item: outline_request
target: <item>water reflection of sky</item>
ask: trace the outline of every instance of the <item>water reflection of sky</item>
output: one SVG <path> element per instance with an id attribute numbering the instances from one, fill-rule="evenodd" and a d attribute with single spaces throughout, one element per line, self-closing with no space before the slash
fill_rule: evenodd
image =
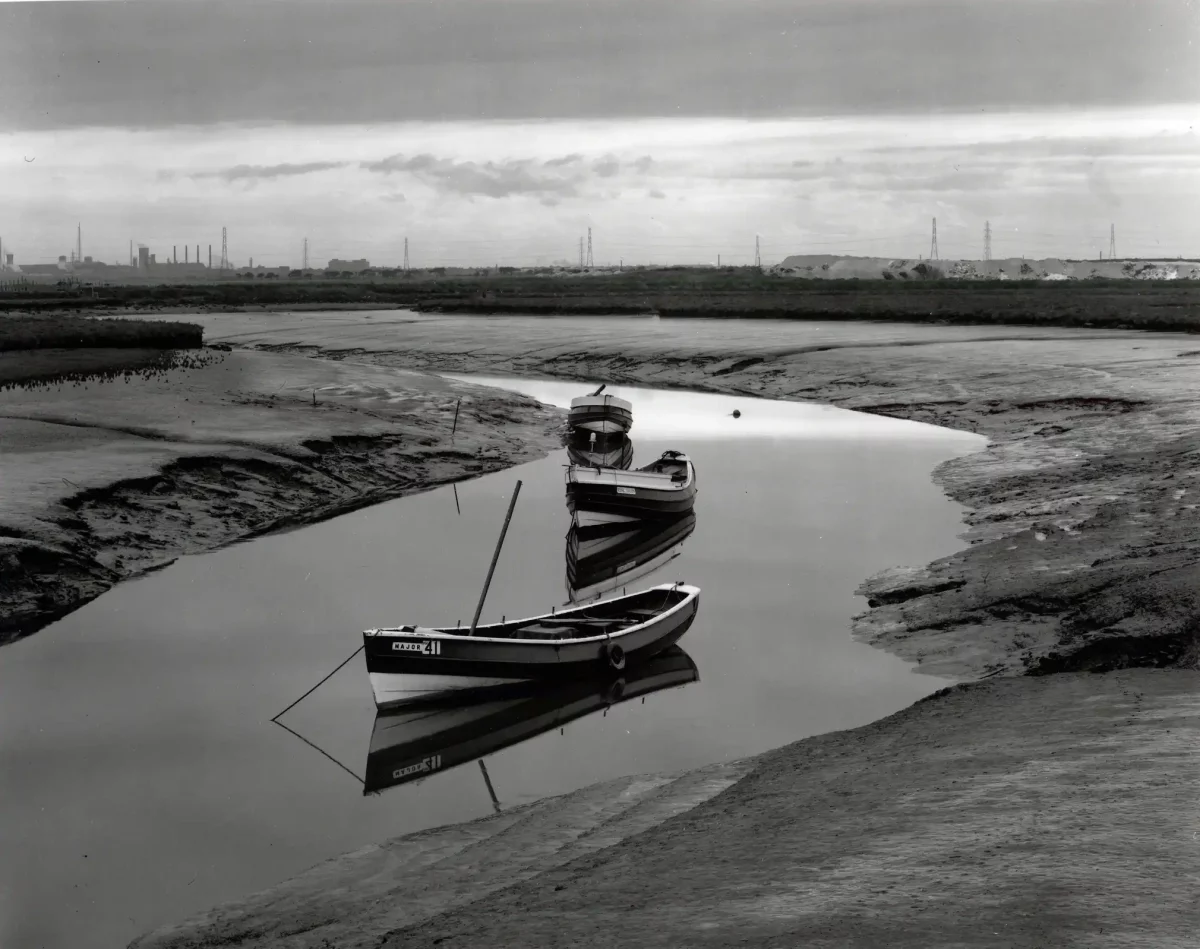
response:
<path id="1" fill-rule="evenodd" d="M 985 439 L 975 434 L 921 423 L 856 412 L 816 402 L 778 401 L 741 396 L 651 389 L 620 385 L 607 385 L 604 392 L 633 402 L 634 422 L 631 436 L 659 437 L 724 438 L 754 437 L 758 438 L 819 439 L 850 438 L 854 439 L 959 440 L 982 444 Z M 446 378 L 520 392 L 547 404 L 568 408 L 573 398 L 592 392 L 601 384 L 597 382 L 568 382 L 525 378 L 446 374 Z M 733 418 L 734 409 L 740 411 L 740 417 Z"/>

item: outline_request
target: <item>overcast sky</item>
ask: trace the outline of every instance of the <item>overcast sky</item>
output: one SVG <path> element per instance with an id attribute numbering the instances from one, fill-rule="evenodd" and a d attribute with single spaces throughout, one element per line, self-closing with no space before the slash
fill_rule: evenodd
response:
<path id="1" fill-rule="evenodd" d="M 757 233 L 768 261 L 801 252 L 911 256 L 928 251 L 929 218 L 937 215 L 943 256 L 979 256 L 984 220 L 991 220 L 996 254 L 1091 256 L 1107 248 L 1108 224 L 1116 222 L 1122 254 L 1200 254 L 1200 8 L 1190 0 L 482 0 L 143 2 L 0 3 L 0 238 L 27 263 L 66 253 L 81 221 L 86 252 L 110 261 L 126 257 L 130 238 L 165 256 L 172 245 L 217 244 L 226 225 L 233 260 L 297 264 L 305 235 L 314 260 L 352 255 L 395 264 L 408 235 L 413 263 L 530 263 L 577 256 L 578 236 L 593 227 L 596 259 L 750 262 Z"/>

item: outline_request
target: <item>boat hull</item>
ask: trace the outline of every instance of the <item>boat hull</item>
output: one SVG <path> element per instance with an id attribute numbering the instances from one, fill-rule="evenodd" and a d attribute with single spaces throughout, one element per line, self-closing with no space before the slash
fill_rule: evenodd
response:
<path id="1" fill-rule="evenodd" d="M 586 510 L 597 522 L 596 513 L 608 511 L 630 518 L 646 519 L 681 516 L 692 510 L 697 492 L 697 479 L 694 465 L 685 455 L 668 451 L 657 461 L 646 467 L 627 471 L 570 465 L 565 474 L 567 506 L 573 515 Z"/>
<path id="2" fill-rule="evenodd" d="M 609 645 L 619 645 L 626 667 L 648 660 L 679 640 L 693 623 L 698 607 L 700 590 L 676 584 L 687 595 L 673 606 L 640 624 L 603 635 L 592 635 L 577 639 L 520 640 L 458 635 L 379 634 L 364 634 L 367 669 L 378 709 L 396 708 L 430 701 L 448 692 L 477 695 L 505 690 L 524 681 L 550 682 L 592 677 L 610 668 Z M 670 584 L 654 590 L 671 590 Z"/>
<path id="3" fill-rule="evenodd" d="M 602 434 L 626 433 L 631 429 L 633 421 L 631 403 L 610 395 L 580 397 L 572 400 L 568 415 L 568 423 L 571 428 Z"/>
<path id="4" fill-rule="evenodd" d="M 607 511 L 626 516 L 627 519 L 681 516 L 693 510 L 696 492 L 695 482 L 685 488 L 679 489 L 668 488 L 662 489 L 624 486 L 620 484 L 585 484 L 571 481 L 567 487 L 567 505 L 572 514 L 581 511 L 600 513 Z"/>
<path id="5" fill-rule="evenodd" d="M 573 412 L 569 417 L 569 425 L 574 429 L 609 435 L 628 432 L 632 426 L 632 419 L 609 416 L 594 417 L 590 415 L 577 415 Z"/>

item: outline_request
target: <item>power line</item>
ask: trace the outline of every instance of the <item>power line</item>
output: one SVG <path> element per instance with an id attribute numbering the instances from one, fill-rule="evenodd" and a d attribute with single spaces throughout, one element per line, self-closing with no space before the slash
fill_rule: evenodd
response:
<path id="1" fill-rule="evenodd" d="M 756 234 L 755 241 L 755 251 L 754 266 L 757 268 L 761 268 L 761 258 L 760 237 Z"/>
<path id="2" fill-rule="evenodd" d="M 409 256 L 409 251 L 408 238 L 404 237 L 404 249 L 403 268 L 406 272 L 410 269 Z"/>
<path id="3" fill-rule="evenodd" d="M 992 258 L 992 238 L 990 225 L 990 221 L 985 221 L 983 259 L 989 262 Z"/>
<path id="4" fill-rule="evenodd" d="M 939 254 L 937 234 L 937 222 L 935 217 L 932 224 L 932 234 L 930 258 L 932 260 L 939 260 Z"/>
<path id="5" fill-rule="evenodd" d="M 220 270 L 224 271 L 228 269 L 229 265 L 227 249 L 227 227 L 222 227 L 222 242 L 220 264 Z"/>
<path id="6" fill-rule="evenodd" d="M 590 226 L 587 231 L 587 244 L 586 267 L 591 269 L 594 265 L 592 242 L 592 230 Z"/>
<path id="7" fill-rule="evenodd" d="M 1116 255 L 1115 244 L 1115 223 L 1110 225 L 1110 232 L 1109 255 L 1110 259 L 1115 259 Z"/>
<path id="8" fill-rule="evenodd" d="M 307 271 L 309 268 L 308 239 L 306 236 L 303 240 L 302 249 L 302 271 Z"/>

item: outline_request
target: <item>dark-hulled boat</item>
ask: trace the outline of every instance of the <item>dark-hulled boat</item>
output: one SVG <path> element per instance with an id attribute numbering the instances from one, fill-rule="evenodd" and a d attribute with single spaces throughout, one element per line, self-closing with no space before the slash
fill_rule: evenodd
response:
<path id="1" fill-rule="evenodd" d="M 698 608 L 700 589 L 679 582 L 655 586 L 635 593 L 520 620 L 477 626 L 472 636 L 468 629 L 407 626 L 364 630 L 363 639 L 367 668 L 377 708 L 383 709 L 444 698 L 447 692 L 481 693 L 531 680 L 547 681 L 591 677 L 606 669 L 617 671 L 650 658 L 676 642 L 689 629 Z"/>
<path id="2" fill-rule="evenodd" d="M 620 675 L 537 685 L 528 684 L 499 698 L 470 704 L 439 705 L 378 712 L 373 726 L 364 784 L 364 794 L 377 793 L 491 754 L 621 702 L 698 681 L 700 675 L 694 662 L 681 648 L 673 646 L 646 662 Z"/>
<path id="3" fill-rule="evenodd" d="M 573 429 L 581 429 L 602 434 L 627 433 L 633 425 L 632 404 L 626 400 L 609 394 L 600 394 L 598 389 L 596 393 L 572 399 L 568 415 L 568 425 Z"/>
<path id="4" fill-rule="evenodd" d="M 581 524 L 647 518 L 678 516 L 692 509 L 697 489 L 695 468 L 688 455 L 675 451 L 667 451 L 653 463 L 641 468 L 626 470 L 595 468 L 573 465 L 566 469 L 566 491 L 568 508 Z"/>
<path id="5" fill-rule="evenodd" d="M 572 432 L 568 442 L 568 457 L 571 464 L 590 467 L 628 469 L 632 463 L 634 451 L 632 442 L 626 434 L 620 433 L 614 435 L 598 436 L 593 432 L 577 430 Z"/>
<path id="6" fill-rule="evenodd" d="M 693 511 L 672 519 L 603 524 L 592 526 L 573 524 L 567 536 L 566 555 L 566 579 L 569 598 L 573 602 L 582 602 L 614 590 L 654 572 L 679 555 L 683 543 L 695 529 L 696 515 Z"/>

